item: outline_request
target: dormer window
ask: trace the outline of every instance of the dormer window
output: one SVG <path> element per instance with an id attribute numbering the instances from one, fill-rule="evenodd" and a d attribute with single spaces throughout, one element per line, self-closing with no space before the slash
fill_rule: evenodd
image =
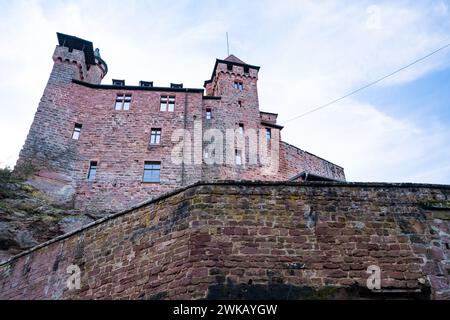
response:
<path id="1" fill-rule="evenodd" d="M 183 84 L 182 83 L 180 84 L 171 83 L 170 86 L 170 88 L 179 89 L 183 88 Z"/>
<path id="2" fill-rule="evenodd" d="M 153 82 L 145 81 L 140 81 L 139 84 L 140 87 L 153 87 Z"/>
<path id="3" fill-rule="evenodd" d="M 113 79 L 112 82 L 113 85 L 116 86 L 125 86 L 125 80 L 121 80 Z"/>

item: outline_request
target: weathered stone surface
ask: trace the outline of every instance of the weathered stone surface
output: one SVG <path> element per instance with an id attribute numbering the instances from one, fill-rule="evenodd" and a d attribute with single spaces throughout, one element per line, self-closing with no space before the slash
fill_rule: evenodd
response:
<path id="1" fill-rule="evenodd" d="M 247 180 L 267 180 L 278 181 L 287 180 L 302 171 L 306 171 L 338 180 L 345 180 L 343 168 L 281 141 L 280 127 L 276 125 L 277 114 L 260 113 L 257 86 L 259 67 L 250 66 L 247 73 L 243 65 L 235 64 L 225 61 L 218 60 L 211 80 L 205 85 L 206 97 L 204 89 L 180 90 L 164 89 L 99 85 L 104 74 L 100 72 L 98 65 L 86 65 L 85 56 L 82 51 L 61 45 L 56 47 L 53 55 L 54 65 L 15 169 L 16 173 L 28 178 L 28 183 L 46 194 L 61 206 L 86 210 L 100 217 L 120 211 L 176 188 L 202 180 L 226 179 Z M 231 140 L 231 163 L 225 164 L 227 157 L 225 150 L 217 150 L 217 154 L 222 153 L 223 162 L 212 164 L 202 163 L 203 149 L 209 142 L 202 139 L 207 129 L 215 129 L 223 135 L 223 146 L 227 146 L 226 130 L 237 130 L 242 123 L 246 131 L 262 129 L 262 141 L 266 141 L 264 129 L 272 129 L 271 150 L 276 150 L 279 142 L 279 153 L 275 158 L 280 162 L 275 171 L 267 173 L 259 164 L 248 164 L 249 146 L 245 147 L 237 141 Z M 144 161 L 161 161 L 161 183 L 143 183 Z M 186 147 L 182 150 L 186 163 L 182 165 L 172 161 L 172 153 L 180 141 L 172 141 L 172 133 L 182 129 L 186 130 Z M 130 110 L 114 110 L 117 94 L 131 96 Z M 175 97 L 174 112 L 160 111 L 160 98 L 168 95 Z M 151 128 L 161 128 L 161 144 L 150 144 Z M 87 181 L 87 173 L 91 161 L 96 161 L 98 165 L 95 181 Z M 234 165 L 234 149 L 242 150 L 243 165 Z M 82 124 L 81 132 L 78 140 L 71 139 L 75 124 Z M 236 80 L 243 84 L 242 91 L 233 87 Z M 211 109 L 211 119 L 206 119 L 206 109 Z M 193 141 L 194 135 L 200 132 L 197 142 Z M 253 148 L 258 143 L 250 143 Z"/>
<path id="2" fill-rule="evenodd" d="M 446 299 L 450 296 L 448 234 L 432 232 L 433 228 L 449 228 L 448 222 L 436 222 L 432 212 L 420 204 L 434 199 L 449 199 L 450 186 L 362 183 L 335 183 L 203 182 L 159 198 L 46 244 L 0 265 L 0 299 L 106 299 L 110 298 L 149 299 L 206 299 L 224 298 L 247 299 L 313 299 L 330 298 L 334 299 L 385 298 Z M 372 265 L 380 266 L 381 273 L 381 291 L 371 291 L 366 288 L 367 268 Z M 68 278 L 67 267 L 72 264 L 79 265 L 81 272 L 81 290 L 68 290 L 65 282 Z M 315 224 L 307 224 L 311 211 L 315 213 Z M 417 221 L 421 221 L 422 229 L 411 228 Z"/>
<path id="3" fill-rule="evenodd" d="M 0 188 L 1 192 L 0 201 L 0 261 L 4 261 L 12 256 L 65 233 L 75 230 L 95 220 L 94 219 L 74 210 L 59 207 L 47 199 L 43 194 L 33 187 L 29 185 L 14 179 L 10 180 L 0 180 Z"/>

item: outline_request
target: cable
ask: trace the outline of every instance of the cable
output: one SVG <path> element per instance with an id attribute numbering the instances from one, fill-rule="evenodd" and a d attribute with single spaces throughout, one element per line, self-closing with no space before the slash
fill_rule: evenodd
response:
<path id="1" fill-rule="evenodd" d="M 312 109 L 311 110 L 290 119 L 282 123 L 282 125 L 310 114 L 319 110 L 327 107 L 346 98 L 372 86 L 398 73 L 414 65 L 443 50 L 450 46 L 450 43 L 449 43 L 426 55 L 395 71 L 378 79 L 343 96 L 325 104 Z"/>

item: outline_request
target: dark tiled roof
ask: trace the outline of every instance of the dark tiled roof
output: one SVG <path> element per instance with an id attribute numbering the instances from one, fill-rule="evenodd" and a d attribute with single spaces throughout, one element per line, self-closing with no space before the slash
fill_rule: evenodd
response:
<path id="1" fill-rule="evenodd" d="M 68 47 L 70 50 L 75 49 L 83 51 L 85 55 L 85 60 L 87 64 L 91 65 L 95 65 L 95 59 L 93 46 L 92 42 L 73 36 L 68 35 L 60 33 L 57 33 L 58 42 L 60 46 Z"/>
<path id="2" fill-rule="evenodd" d="M 223 60 L 226 61 L 236 63 L 243 64 L 247 64 L 232 54 L 230 55 L 225 59 Z"/>

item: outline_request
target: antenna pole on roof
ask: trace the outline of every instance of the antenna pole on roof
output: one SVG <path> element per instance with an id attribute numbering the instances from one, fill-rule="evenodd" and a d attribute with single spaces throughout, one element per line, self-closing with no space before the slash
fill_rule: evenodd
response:
<path id="1" fill-rule="evenodd" d="M 229 48 L 228 32 L 226 32 L 227 46 L 227 51 L 228 55 L 227 55 L 228 57 L 230 55 Z"/>

